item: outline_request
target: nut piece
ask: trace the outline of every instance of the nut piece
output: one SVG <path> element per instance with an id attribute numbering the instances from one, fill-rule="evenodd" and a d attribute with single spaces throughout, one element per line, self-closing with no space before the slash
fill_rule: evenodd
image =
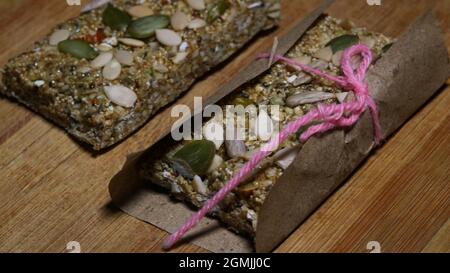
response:
<path id="1" fill-rule="evenodd" d="M 104 89 L 105 93 L 109 100 L 118 105 L 124 107 L 129 108 L 133 107 L 137 99 L 137 96 L 134 91 L 124 86 L 120 85 L 114 85 L 110 86 L 105 86 Z"/>
<path id="2" fill-rule="evenodd" d="M 188 26 L 189 22 L 190 21 L 188 16 L 184 13 L 180 11 L 177 11 L 176 13 L 172 15 L 171 19 L 171 23 L 172 27 L 176 30 L 182 30 L 186 28 Z"/>
<path id="3" fill-rule="evenodd" d="M 61 42 L 68 39 L 70 35 L 70 33 L 69 31 L 64 29 L 59 29 L 61 30 L 57 30 L 50 36 L 49 40 L 49 44 L 53 46 L 55 46 L 59 44 Z"/>
<path id="4" fill-rule="evenodd" d="M 177 33 L 169 29 L 160 29 L 156 30 L 156 37 L 158 41 L 164 45 L 169 46 L 177 46 L 181 44 L 182 40 L 181 36 Z"/>
<path id="5" fill-rule="evenodd" d="M 186 0 L 186 1 L 190 7 L 194 9 L 195 10 L 204 10 L 206 7 L 204 0 Z"/>

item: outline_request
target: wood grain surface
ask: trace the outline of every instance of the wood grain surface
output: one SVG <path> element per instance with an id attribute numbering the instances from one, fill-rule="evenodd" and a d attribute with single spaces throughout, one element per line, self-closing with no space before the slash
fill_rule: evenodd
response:
<path id="1" fill-rule="evenodd" d="M 125 215 L 111 205 L 107 187 L 110 179 L 122 166 L 126 155 L 148 147 L 169 130 L 171 125 L 170 107 L 163 111 L 136 134 L 105 153 L 94 154 L 75 141 L 57 127 L 21 106 L 4 98 L 0 98 L 0 252 L 67 252 L 66 244 L 71 241 L 80 242 L 82 252 L 159 252 L 161 241 L 168 234 L 152 226 Z M 372 240 L 380 243 L 382 252 L 450 252 L 450 110 L 450 88 L 446 85 L 436 96 L 365 162 L 363 166 L 278 248 L 276 252 L 369 252 L 366 245 Z M 0 67 L 10 58 L 29 48 L 32 43 L 50 31 L 53 26 L 79 13 L 79 7 L 69 7 L 64 0 L 1 0 L 0 8 Z M 369 6 L 365 0 L 339 0 L 328 10 L 331 15 L 352 20 L 358 25 L 393 36 L 398 36 L 421 14 L 430 7 L 434 9 L 445 32 L 448 45 L 450 45 L 450 0 L 381 0 L 381 6 Z M 192 96 L 208 96 L 242 67 L 258 52 L 270 46 L 274 36 L 280 35 L 319 4 L 321 0 L 283 0 L 283 20 L 279 29 L 257 39 L 231 62 L 227 63 L 197 84 L 177 102 L 192 105 Z M 179 252 L 205 252 L 201 248 L 186 243 L 173 251 Z"/>

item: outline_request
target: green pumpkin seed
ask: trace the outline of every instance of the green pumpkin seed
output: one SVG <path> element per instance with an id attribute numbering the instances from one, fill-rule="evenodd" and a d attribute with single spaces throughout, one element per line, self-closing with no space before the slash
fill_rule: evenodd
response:
<path id="1" fill-rule="evenodd" d="M 358 43 L 359 41 L 359 37 L 355 35 L 343 35 L 333 39 L 325 45 L 327 46 L 331 46 L 333 53 L 335 53 L 339 51 L 344 50 Z"/>
<path id="2" fill-rule="evenodd" d="M 193 141 L 187 144 L 178 151 L 173 155 L 173 163 L 182 167 L 182 169 L 188 172 L 187 165 L 196 174 L 200 176 L 205 175 L 212 163 L 215 153 L 216 148 L 214 143 L 212 141 L 204 140 L 199 140 L 197 141 Z"/>
<path id="3" fill-rule="evenodd" d="M 382 48 L 383 53 L 386 53 L 393 45 L 393 43 L 390 43 L 386 45 Z"/>
<path id="4" fill-rule="evenodd" d="M 122 30 L 126 29 L 131 22 L 132 20 L 131 16 L 127 13 L 117 8 L 110 4 L 108 4 L 107 8 L 104 10 L 103 15 L 103 23 L 111 28 L 115 30 Z"/>
<path id="5" fill-rule="evenodd" d="M 163 15 L 153 15 L 151 16 L 143 17 L 136 20 L 131 23 L 128 29 L 128 32 L 131 37 L 138 39 L 143 39 L 148 38 L 155 34 L 155 30 L 166 28 L 170 23 L 170 17 Z"/>
<path id="6" fill-rule="evenodd" d="M 240 105 L 244 106 L 245 107 L 256 104 L 251 100 L 247 98 L 243 97 L 236 97 L 233 101 L 233 105 L 237 106 Z"/>
<path id="7" fill-rule="evenodd" d="M 224 14 L 230 7 L 230 3 L 226 0 L 218 0 L 208 11 L 206 21 L 209 23 L 211 23 Z"/>
<path id="8" fill-rule="evenodd" d="M 58 45 L 58 50 L 61 52 L 69 54 L 73 56 L 74 57 L 81 59 L 94 59 L 98 54 L 90 44 L 84 41 L 80 40 L 67 40 L 60 42 Z"/>

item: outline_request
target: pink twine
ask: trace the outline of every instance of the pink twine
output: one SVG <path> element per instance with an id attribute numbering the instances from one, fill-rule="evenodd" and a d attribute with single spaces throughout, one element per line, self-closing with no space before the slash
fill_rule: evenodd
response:
<path id="1" fill-rule="evenodd" d="M 341 87 L 354 93 L 356 98 L 351 102 L 346 102 L 339 104 L 326 105 L 320 104 L 317 108 L 312 110 L 305 115 L 290 123 L 279 133 L 277 138 L 275 138 L 261 148 L 224 187 L 220 190 L 197 212 L 177 231 L 167 238 L 163 245 L 163 249 L 170 249 L 183 235 L 197 224 L 206 214 L 223 200 L 225 196 L 238 186 L 252 171 L 267 156 L 292 134 L 298 132 L 301 127 L 309 124 L 313 121 L 321 121 L 321 123 L 310 127 L 300 136 L 300 140 L 304 142 L 314 135 L 326 132 L 338 127 L 348 127 L 354 125 L 359 119 L 362 113 L 368 108 L 372 116 L 375 143 L 378 145 L 381 140 L 381 128 L 376 104 L 369 94 L 368 87 L 364 81 L 365 75 L 372 61 L 372 54 L 370 49 L 366 45 L 358 44 L 346 50 L 343 54 L 341 61 L 341 66 L 344 76 L 334 76 L 328 75 L 319 70 L 300 64 L 295 61 L 279 55 L 275 56 L 275 61 L 282 61 L 295 68 L 309 73 L 314 74 L 334 82 Z M 355 70 L 352 68 L 351 61 L 352 57 L 361 53 L 362 59 L 360 66 Z M 258 58 L 269 58 L 270 54 L 263 54 Z"/>

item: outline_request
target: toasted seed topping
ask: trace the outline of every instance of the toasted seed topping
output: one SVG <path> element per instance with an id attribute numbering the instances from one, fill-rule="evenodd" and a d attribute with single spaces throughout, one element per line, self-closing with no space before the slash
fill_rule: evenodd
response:
<path id="1" fill-rule="evenodd" d="M 129 38 L 119 38 L 118 41 L 126 45 L 133 47 L 142 47 L 146 44 L 143 41 L 135 39 Z"/>
<path id="2" fill-rule="evenodd" d="M 141 5 L 136 5 L 138 6 L 134 6 L 128 9 L 128 13 L 132 16 L 135 17 L 140 18 L 152 15 L 154 14 L 153 10 L 148 7 L 149 6 Z"/>
<path id="3" fill-rule="evenodd" d="M 186 1 L 190 7 L 196 10 L 204 10 L 206 7 L 204 0 L 186 0 Z"/>
<path id="4" fill-rule="evenodd" d="M 64 29 L 59 29 L 61 30 L 57 30 L 50 36 L 49 40 L 49 44 L 53 46 L 55 46 L 59 44 L 61 42 L 68 39 L 70 37 L 70 33 L 69 31 Z"/>
<path id="5" fill-rule="evenodd" d="M 105 93 L 109 100 L 118 105 L 124 107 L 129 108 L 133 107 L 137 99 L 137 96 L 134 91 L 124 86 L 120 85 L 114 85 L 110 86 L 105 86 L 104 89 Z"/>
<path id="6" fill-rule="evenodd" d="M 182 12 L 179 11 L 172 15 L 171 20 L 171 24 L 174 30 L 181 30 L 185 29 L 188 25 L 190 21 L 189 17 L 183 12 Z"/>
<path id="7" fill-rule="evenodd" d="M 158 41 L 164 45 L 169 46 L 177 46 L 181 44 L 182 40 L 181 36 L 177 33 L 172 30 L 168 29 L 157 29 L 156 32 L 156 37 Z"/>
<path id="8" fill-rule="evenodd" d="M 113 57 L 113 54 L 110 52 L 104 52 L 100 54 L 91 62 L 91 66 L 94 68 L 98 68 L 103 67 L 111 61 Z"/>
<path id="9" fill-rule="evenodd" d="M 108 79 L 109 80 L 113 80 L 118 78 L 121 72 L 121 65 L 117 60 L 113 59 L 111 61 L 104 66 L 102 74 L 103 74 L 104 78 Z"/>

